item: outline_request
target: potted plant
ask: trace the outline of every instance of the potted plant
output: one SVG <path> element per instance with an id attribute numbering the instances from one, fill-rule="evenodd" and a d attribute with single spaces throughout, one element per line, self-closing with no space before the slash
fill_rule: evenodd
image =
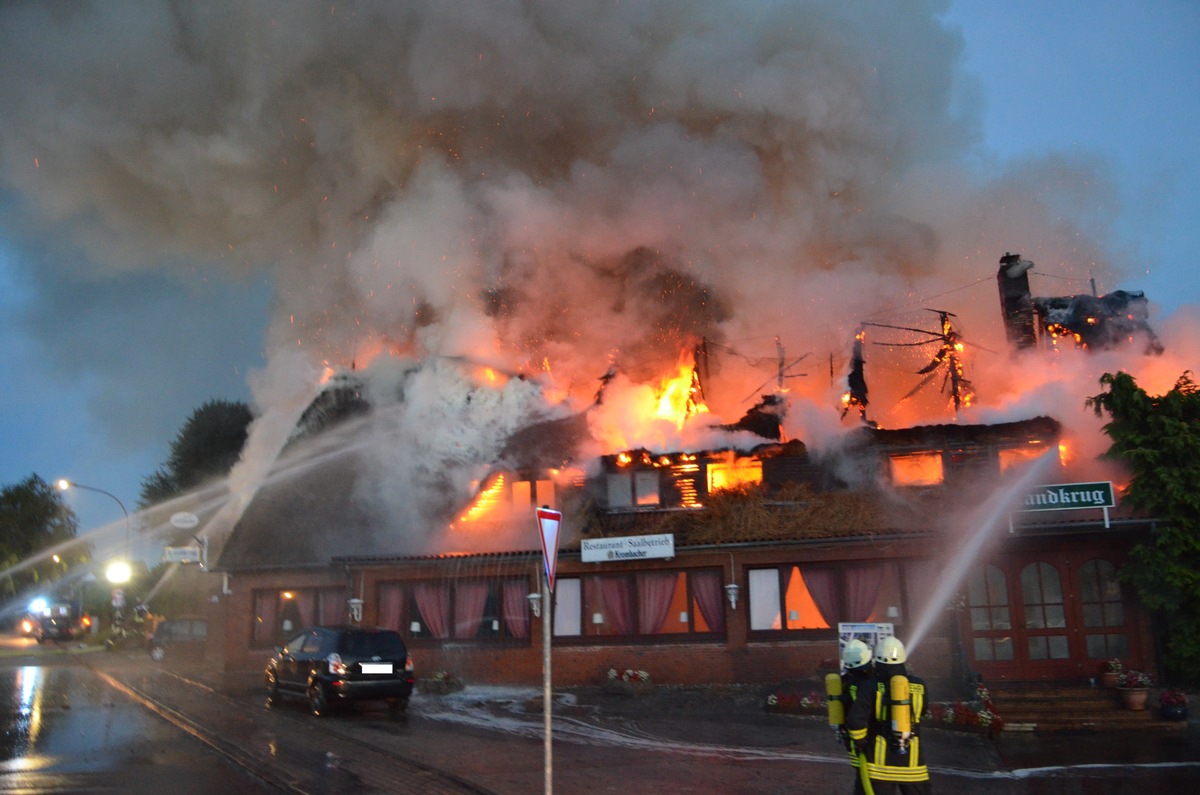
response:
<path id="1" fill-rule="evenodd" d="M 1101 683 L 1103 687 L 1110 688 L 1116 687 L 1121 673 L 1123 669 L 1123 662 L 1118 658 L 1112 658 L 1101 664 Z"/>
<path id="2" fill-rule="evenodd" d="M 1188 703 L 1187 696 L 1182 690 L 1172 688 L 1161 691 L 1159 698 L 1160 710 L 1163 718 L 1167 720 L 1185 720 L 1188 716 Z"/>
<path id="3" fill-rule="evenodd" d="M 623 695 L 638 696 L 650 693 L 654 687 L 648 672 L 641 670 L 629 669 L 619 672 L 615 669 L 609 669 L 606 676 L 605 689 L 608 692 Z"/>
<path id="4" fill-rule="evenodd" d="M 1150 686 L 1153 685 L 1153 681 L 1149 674 L 1131 669 L 1123 672 L 1120 676 L 1117 687 L 1126 708 L 1132 710 L 1144 710 Z"/>

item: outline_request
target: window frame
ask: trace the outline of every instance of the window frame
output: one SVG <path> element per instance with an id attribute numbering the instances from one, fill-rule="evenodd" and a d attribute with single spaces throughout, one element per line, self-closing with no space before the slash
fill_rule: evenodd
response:
<path id="1" fill-rule="evenodd" d="M 558 634 L 559 613 L 561 606 L 556 592 L 554 644 L 579 644 L 648 645 L 702 642 L 724 642 L 728 633 L 728 617 L 723 614 L 725 625 L 722 630 L 696 630 L 699 609 L 694 581 L 691 575 L 702 572 L 716 572 L 724 583 L 724 568 L 717 566 L 696 566 L 668 569 L 629 570 L 583 573 L 569 577 L 559 577 L 557 582 L 560 587 L 565 582 L 578 583 L 578 603 L 575 607 L 580 635 Z M 678 588 L 679 576 L 683 575 L 688 618 L 686 631 L 642 633 L 636 628 L 640 599 L 637 578 L 642 575 L 657 575 L 674 574 Z M 590 628 L 600 625 L 593 623 L 589 601 L 589 585 L 599 588 L 599 581 L 606 578 L 619 578 L 627 581 L 630 600 L 629 610 L 634 626 L 632 632 L 623 634 L 589 632 Z M 725 611 L 728 597 L 722 587 L 720 594 L 720 610 Z M 668 612 L 667 621 L 672 619 Z"/>
<path id="2" fill-rule="evenodd" d="M 899 616 L 895 618 L 886 617 L 874 623 L 890 623 L 898 627 L 905 627 L 909 622 L 907 570 L 903 560 L 867 560 L 821 561 L 795 561 L 749 566 L 745 570 L 747 583 L 746 610 L 749 615 L 754 615 L 754 590 L 751 586 L 751 572 L 772 571 L 776 573 L 775 591 L 778 599 L 778 616 L 781 624 L 780 628 L 752 629 L 752 621 L 747 620 L 747 639 L 753 641 L 788 640 L 815 640 L 836 639 L 838 635 L 836 623 L 828 628 L 788 628 L 787 591 L 787 576 L 793 568 L 808 564 L 827 566 L 834 574 L 842 604 L 847 604 L 849 599 L 849 588 L 846 569 L 850 566 L 864 563 L 873 564 L 894 564 L 895 571 Z"/>
<path id="3" fill-rule="evenodd" d="M 395 587 L 399 589 L 400 602 L 397 627 L 384 627 L 398 631 L 405 642 L 419 648 L 454 645 L 505 646 L 526 646 L 531 644 L 533 617 L 527 600 L 521 600 L 528 624 L 527 637 L 517 637 L 510 629 L 504 604 L 504 585 L 510 583 L 521 583 L 525 594 L 537 590 L 531 585 L 528 575 L 507 575 L 464 578 L 460 580 L 434 579 L 413 579 L 381 580 L 375 584 L 377 609 L 385 587 Z M 447 637 L 438 637 L 428 630 L 428 625 L 417 604 L 416 587 L 422 584 L 437 584 L 448 588 L 447 629 Z M 459 636 L 455 618 L 460 585 L 483 583 L 488 588 L 476 632 L 471 636 Z M 481 634 L 480 630 L 488 620 L 498 623 L 498 628 L 494 629 L 495 635 Z M 414 624 L 420 624 L 422 631 L 413 631 Z M 488 613 L 490 604 L 494 607 L 494 615 Z"/>

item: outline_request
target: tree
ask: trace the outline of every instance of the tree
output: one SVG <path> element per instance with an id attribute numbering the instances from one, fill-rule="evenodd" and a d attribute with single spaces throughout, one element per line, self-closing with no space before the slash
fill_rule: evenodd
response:
<path id="1" fill-rule="evenodd" d="M 1133 585 L 1143 603 L 1160 614 L 1166 625 L 1167 670 L 1181 677 L 1195 679 L 1200 671 L 1200 390 L 1191 378 L 1191 371 L 1184 371 L 1171 391 L 1159 396 L 1150 396 L 1128 373 L 1104 374 L 1099 381 L 1108 390 L 1085 401 L 1098 415 L 1111 417 L 1103 429 L 1113 442 L 1106 455 L 1124 463 L 1132 476 L 1122 495 L 1125 502 L 1157 522 L 1150 538 L 1132 548 L 1132 561 L 1122 569 L 1122 578 Z"/>
<path id="2" fill-rule="evenodd" d="M 170 447 L 170 454 L 166 463 L 142 482 L 141 507 L 147 507 L 183 493 L 209 479 L 226 475 L 237 461 L 247 438 L 248 427 L 253 418 L 249 408 L 245 403 L 220 400 L 209 400 L 193 412 L 177 434 Z"/>
<path id="3" fill-rule="evenodd" d="M 88 545 L 81 543 L 73 545 L 67 543 L 76 538 L 79 519 L 64 501 L 61 493 L 37 475 L 30 475 L 26 480 L 0 490 L 0 566 L 4 570 L 0 588 L 8 598 L 31 586 L 60 577 L 72 564 L 85 562 L 88 558 Z M 35 563 L 31 560 L 40 552 L 60 546 L 58 562 L 49 557 Z"/>

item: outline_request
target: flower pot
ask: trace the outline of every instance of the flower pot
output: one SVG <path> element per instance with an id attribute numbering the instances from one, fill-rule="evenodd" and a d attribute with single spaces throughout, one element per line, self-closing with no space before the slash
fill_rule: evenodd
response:
<path id="1" fill-rule="evenodd" d="M 1112 688 L 1116 687 L 1120 676 L 1120 672 L 1114 671 L 1105 671 L 1101 673 L 1100 679 L 1102 686 L 1106 688 Z"/>
<path id="2" fill-rule="evenodd" d="M 1126 709 L 1137 711 L 1144 710 L 1149 691 L 1149 688 L 1134 688 L 1122 687 L 1118 689 L 1123 703 Z"/>
<path id="3" fill-rule="evenodd" d="M 1188 719 L 1188 708 L 1186 704 L 1173 704 L 1160 707 L 1162 718 L 1169 721 L 1180 721 Z"/>

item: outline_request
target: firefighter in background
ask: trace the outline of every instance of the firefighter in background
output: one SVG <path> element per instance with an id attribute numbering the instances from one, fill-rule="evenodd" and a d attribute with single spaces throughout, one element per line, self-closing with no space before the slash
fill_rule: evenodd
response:
<path id="1" fill-rule="evenodd" d="M 924 680 L 907 674 L 905 648 L 897 638 L 887 636 L 877 644 L 874 655 L 875 676 L 858 686 L 858 694 L 846 717 L 847 730 L 856 749 L 862 755 L 864 768 L 869 779 L 869 792 L 881 795 L 892 793 L 927 795 L 932 792 L 924 751 L 919 734 L 920 721 L 928 709 Z"/>
<path id="2" fill-rule="evenodd" d="M 846 726 L 846 718 L 863 683 L 871 679 L 873 673 L 872 652 L 869 646 L 860 639 L 854 638 L 847 642 L 841 653 L 841 661 L 844 672 L 840 674 L 832 673 L 826 675 L 825 680 L 829 721 L 849 755 L 855 774 L 855 795 L 865 795 L 860 772 L 862 757 L 855 749 Z"/>

